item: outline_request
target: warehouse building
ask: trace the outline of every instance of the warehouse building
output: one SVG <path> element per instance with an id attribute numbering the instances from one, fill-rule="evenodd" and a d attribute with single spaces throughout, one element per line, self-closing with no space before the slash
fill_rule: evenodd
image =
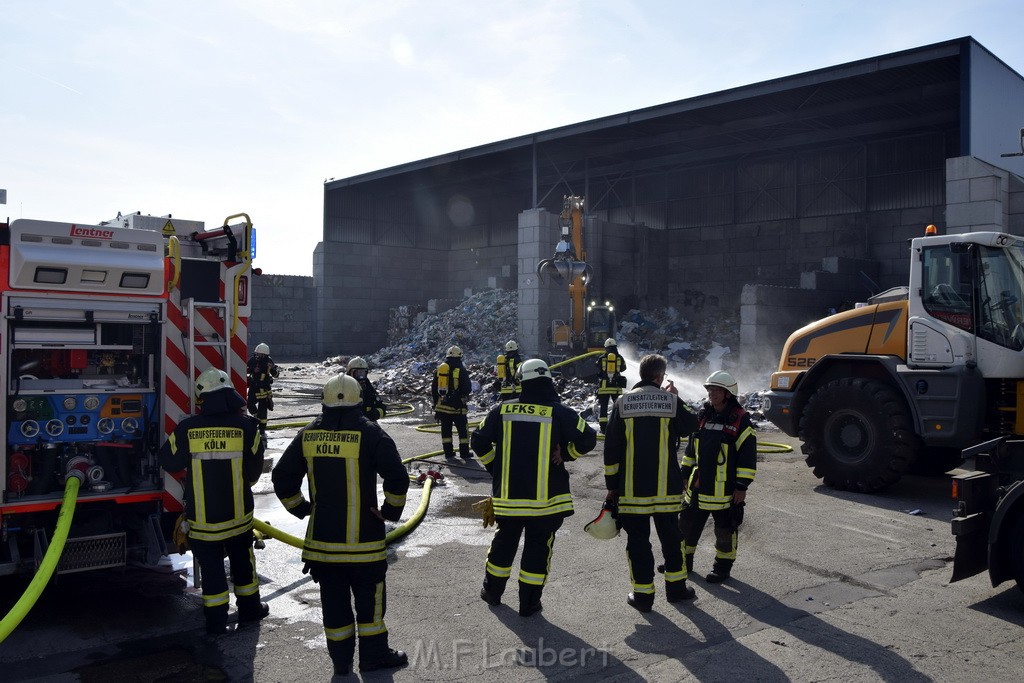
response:
<path id="1" fill-rule="evenodd" d="M 759 348 L 773 358 L 791 329 L 879 290 L 905 283 L 908 272 L 907 240 L 934 223 L 942 231 L 989 229 L 1024 234 L 1024 157 L 1002 155 L 1021 151 L 1020 130 L 1024 125 L 1024 78 L 972 38 L 966 37 L 549 130 L 325 183 L 323 240 L 315 249 L 313 284 L 300 293 L 312 302 L 313 355 L 369 352 L 386 345 L 389 310 L 401 306 L 425 307 L 430 300 L 457 300 L 470 292 L 494 286 L 519 291 L 520 343 L 529 354 L 549 352 L 551 321 L 568 316 L 568 291 L 537 279 L 536 263 L 553 255 L 564 195 L 586 197 L 585 257 L 596 273 L 587 298 L 612 300 L 618 308 L 699 307 L 701 315 L 740 314 L 743 353 Z"/>

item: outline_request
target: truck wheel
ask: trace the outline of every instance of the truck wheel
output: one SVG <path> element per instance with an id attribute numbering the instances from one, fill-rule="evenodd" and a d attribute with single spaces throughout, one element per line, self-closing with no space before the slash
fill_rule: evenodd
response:
<path id="1" fill-rule="evenodd" d="M 859 378 L 845 378 L 831 382 L 818 389 L 808 402 L 800 421 L 800 435 L 807 464 L 826 485 L 837 489 L 866 492 L 878 491 L 898 481 L 915 458 L 918 442 L 906 407 L 901 397 L 881 382 Z"/>

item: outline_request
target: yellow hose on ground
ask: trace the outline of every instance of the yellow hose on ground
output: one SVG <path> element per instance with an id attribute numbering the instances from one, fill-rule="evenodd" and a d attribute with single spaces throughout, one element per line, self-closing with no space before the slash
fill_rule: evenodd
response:
<path id="1" fill-rule="evenodd" d="M 401 407 L 401 409 L 395 412 L 389 412 L 384 419 L 398 416 L 410 413 L 415 411 L 415 407 L 407 403 L 400 403 L 396 404 L 384 404 L 389 407 L 394 406 Z M 267 425 L 267 429 L 273 430 L 297 427 L 302 427 L 308 425 L 311 421 L 304 421 L 297 421 L 276 423 Z M 290 416 L 281 419 L 287 419 L 313 417 L 319 417 L 321 413 L 314 414 Z"/>
<path id="2" fill-rule="evenodd" d="M 434 480 L 428 477 L 424 482 L 423 491 L 418 508 L 409 519 L 386 534 L 385 543 L 390 544 L 406 535 L 416 527 L 422 520 L 428 508 Z M 259 519 L 253 521 L 255 530 L 299 549 L 303 548 L 304 543 L 302 539 L 275 528 Z"/>
<path id="3" fill-rule="evenodd" d="M 793 447 L 787 444 L 757 441 L 757 453 L 770 453 L 772 454 L 787 453 L 793 452 Z"/>
<path id="4" fill-rule="evenodd" d="M 37 571 L 25 592 L 0 623 L 0 643 L 2 643 L 21 622 L 38 600 L 56 568 L 67 539 L 77 500 L 77 495 L 81 481 L 75 477 L 68 477 L 65 486 L 65 491 L 55 530 L 49 546 Z"/>

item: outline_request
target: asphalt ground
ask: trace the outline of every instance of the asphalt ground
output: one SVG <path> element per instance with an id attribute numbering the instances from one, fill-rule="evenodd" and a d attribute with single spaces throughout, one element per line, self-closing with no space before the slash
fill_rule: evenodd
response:
<path id="1" fill-rule="evenodd" d="M 795 441 L 776 432 L 757 435 L 763 440 L 796 444 L 796 453 L 762 455 L 750 494 L 732 580 L 716 586 L 702 580 L 713 562 L 713 531 L 705 529 L 690 583 L 698 593 L 692 602 L 667 604 L 659 579 L 654 611 L 643 615 L 625 604 L 630 585 L 623 537 L 599 542 L 583 532 L 583 525 L 597 514 L 604 496 L 601 448 L 569 465 L 576 510 L 557 534 L 542 613 L 520 618 L 515 581 L 511 581 L 502 606 L 490 607 L 478 597 L 493 528 L 485 530 L 471 504 L 489 495 L 490 478 L 478 462 L 442 469 L 446 483 L 434 489 L 427 516 L 417 529 L 390 548 L 386 621 L 392 646 L 409 652 L 410 665 L 402 669 L 361 674 L 335 680 L 614 681 L 1018 681 L 1024 635 L 1024 595 L 1010 583 L 993 589 L 984 575 L 949 585 L 952 540 L 948 477 L 907 477 L 880 496 L 838 492 L 823 487 L 806 467 Z M 297 549 L 269 539 L 257 556 L 262 595 L 272 608 L 268 619 L 213 639 L 204 635 L 199 594 L 176 574 L 130 570 L 65 576 L 52 584 L 27 619 L 0 647 L 0 680 L 21 681 L 311 681 L 332 679 L 322 627 L 318 586 L 303 572 Z M 414 429 L 429 418 L 421 407 L 418 413 L 382 422 L 405 457 L 440 449 L 440 436 Z M 258 517 L 301 537 L 305 523 L 282 511 L 266 474 L 256 486 Z M 316 411 L 315 383 L 297 383 L 279 400 L 272 422 Z M 268 448 L 272 459 L 277 457 L 297 430 L 274 430 Z M 0 606 L 5 610 L 17 597 L 17 584 L 5 581 Z M 411 488 L 403 520 L 415 510 L 422 490 Z M 412 465 L 411 473 L 431 468 L 436 465 Z"/>

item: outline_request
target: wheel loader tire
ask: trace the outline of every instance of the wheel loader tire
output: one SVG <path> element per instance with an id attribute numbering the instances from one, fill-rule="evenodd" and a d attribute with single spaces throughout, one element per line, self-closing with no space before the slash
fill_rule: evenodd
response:
<path id="1" fill-rule="evenodd" d="M 807 464 L 826 485 L 837 489 L 864 492 L 880 491 L 899 480 L 915 458 L 919 443 L 903 399 L 894 391 L 879 381 L 860 378 L 845 378 L 825 384 L 810 398 L 800 420 L 800 435 Z"/>
<path id="2" fill-rule="evenodd" d="M 1009 542 L 1010 564 L 1011 569 L 1018 588 L 1024 593 L 1024 512 L 1018 512 L 1017 520 L 1013 526 L 1012 535 Z"/>

